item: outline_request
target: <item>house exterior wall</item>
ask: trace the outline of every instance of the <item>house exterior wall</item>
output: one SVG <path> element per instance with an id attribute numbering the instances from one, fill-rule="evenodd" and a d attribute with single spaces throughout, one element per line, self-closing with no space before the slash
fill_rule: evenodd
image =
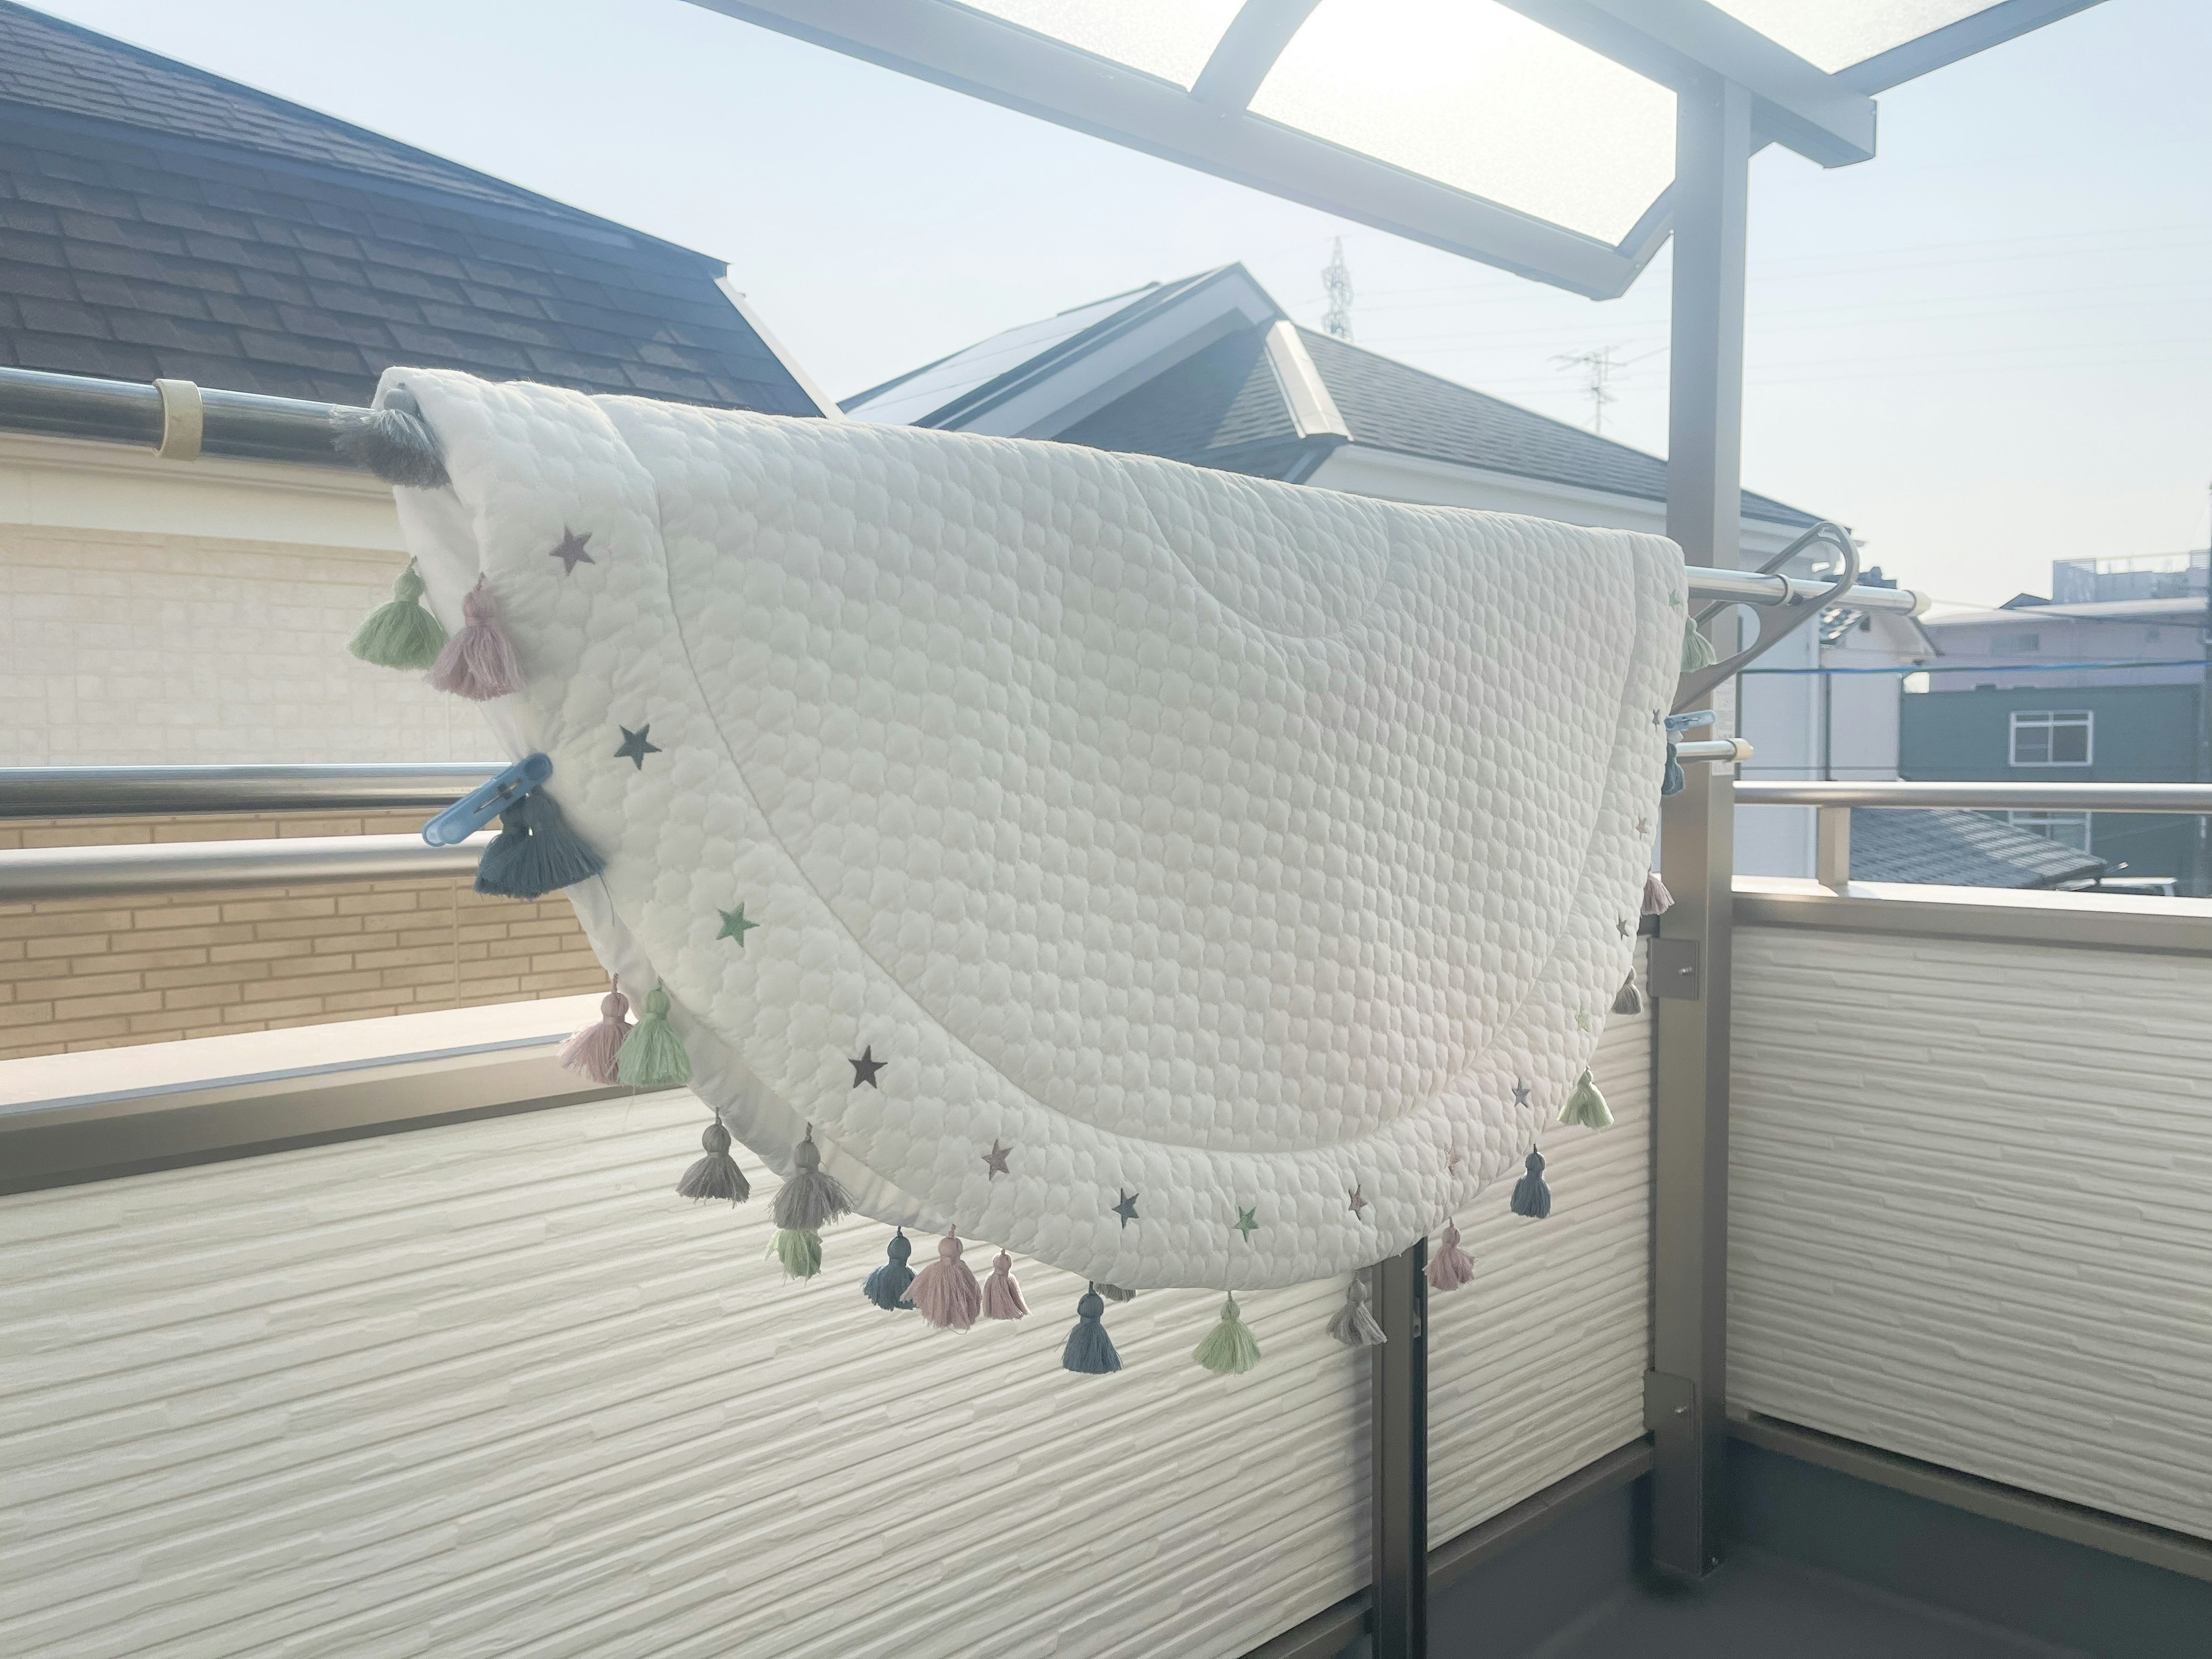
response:
<path id="1" fill-rule="evenodd" d="M 2193 684 L 2046 687 L 2019 686 L 1923 693 L 1902 699 L 1899 769 L 1906 779 L 2041 782 L 2190 781 L 2193 774 L 2199 691 Z M 2186 878 L 2195 839 L 2193 820 L 2159 814 L 2093 814 L 2088 849 L 2116 866 L 2112 873 L 2146 877 Z M 2084 766 L 2014 766 L 2011 763 L 2010 716 L 2014 711 L 2085 710 L 2093 716 L 2093 763 Z"/>
<path id="2" fill-rule="evenodd" d="M 343 647 L 358 620 L 386 598 L 404 557 L 388 488 L 347 471 L 212 460 L 178 465 L 117 446 L 0 436 L 0 683 L 17 715 L 0 738 L 0 765 L 480 760 L 499 753 L 475 708 L 404 675 L 357 663 Z M 464 883 L 440 880 L 0 905 L 0 1059 L 595 989 L 602 978 L 565 898 L 526 904 L 477 897 Z M 0 848 L 410 830 L 422 815 L 295 815 L 268 817 L 0 822 Z"/>

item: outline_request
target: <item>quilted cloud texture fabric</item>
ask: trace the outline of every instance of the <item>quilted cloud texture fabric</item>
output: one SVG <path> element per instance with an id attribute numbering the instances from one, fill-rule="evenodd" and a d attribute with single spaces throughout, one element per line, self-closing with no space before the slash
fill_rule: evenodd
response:
<path id="1" fill-rule="evenodd" d="M 1115 1286 L 1265 1287 L 1341 1273 L 1402 1249 L 1520 1168 L 1586 1065 L 1633 948 L 1684 618 L 1680 555 L 1660 538 L 1349 496 L 1057 444 L 722 411 L 397 369 L 443 449 L 452 486 L 395 492 L 436 614 L 452 629 L 480 580 L 516 649 L 523 690 L 483 704 L 512 754 L 551 757 L 550 794 L 606 868 L 569 891 L 593 945 L 633 998 L 664 988 L 701 1096 L 752 1152 L 785 1171 L 806 1131 L 866 1215 L 1000 1246 Z"/>

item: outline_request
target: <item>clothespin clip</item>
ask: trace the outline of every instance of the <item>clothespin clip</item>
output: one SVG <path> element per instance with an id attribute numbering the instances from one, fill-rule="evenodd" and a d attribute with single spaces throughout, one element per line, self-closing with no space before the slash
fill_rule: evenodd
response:
<path id="1" fill-rule="evenodd" d="M 547 756 L 538 752 L 515 763 L 428 821 L 422 830 L 422 838 L 433 847 L 458 845 L 544 782 L 551 775 L 552 763 Z"/>
<path id="2" fill-rule="evenodd" d="M 1717 711 L 1707 709 L 1683 714 L 1669 714 L 1665 717 L 1664 725 L 1671 742 L 1677 734 L 1690 728 L 1715 723 Z"/>
<path id="3" fill-rule="evenodd" d="M 1686 783 L 1677 753 L 1677 740 L 1681 732 L 1691 728 L 1715 723 L 1717 711 L 1707 709 L 1666 715 L 1664 724 L 1667 738 L 1666 762 L 1661 792 L 1662 798 L 1680 793 Z"/>

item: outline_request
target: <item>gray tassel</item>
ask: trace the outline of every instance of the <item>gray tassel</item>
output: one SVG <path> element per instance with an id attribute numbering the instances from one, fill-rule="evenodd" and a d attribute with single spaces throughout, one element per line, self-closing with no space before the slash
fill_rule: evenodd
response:
<path id="1" fill-rule="evenodd" d="M 1369 1309 L 1370 1293 L 1364 1272 L 1356 1272 L 1349 1280 L 1345 1304 L 1328 1322 L 1328 1334 L 1342 1344 L 1353 1348 L 1383 1345 L 1388 1338 Z"/>
<path id="2" fill-rule="evenodd" d="M 872 1271 L 863 1284 L 864 1295 L 872 1304 L 884 1310 L 913 1310 L 913 1304 L 904 1299 L 915 1275 L 908 1265 L 913 1248 L 900 1229 L 887 1246 L 887 1263 Z"/>
<path id="3" fill-rule="evenodd" d="M 715 1200 L 739 1203 L 750 1197 L 749 1183 L 730 1155 L 731 1137 L 718 1118 L 702 1133 L 702 1144 L 706 1155 L 691 1165 L 678 1183 L 678 1195 L 699 1201 Z"/>
<path id="4" fill-rule="evenodd" d="M 836 1178 L 821 1170 L 819 1152 L 812 1139 L 810 1126 L 802 1142 L 793 1150 L 794 1173 L 777 1192 L 773 1206 L 777 1227 L 788 1231 L 815 1232 L 851 1210 L 851 1197 Z"/>
<path id="5" fill-rule="evenodd" d="M 1632 969 L 1612 1005 L 1612 1012 L 1617 1015 L 1634 1015 L 1641 1012 L 1641 1000 L 1636 984 L 1634 974 Z"/>
<path id="6" fill-rule="evenodd" d="M 1071 1332 L 1063 1351 L 1063 1369 L 1080 1374 L 1111 1374 L 1121 1370 L 1121 1358 L 1102 1322 L 1105 1304 L 1102 1298 L 1103 1288 L 1093 1284 L 1079 1301 L 1077 1324 Z"/>
<path id="7" fill-rule="evenodd" d="M 332 416 L 332 447 L 339 455 L 367 469 L 387 483 L 417 488 L 441 488 L 451 483 L 435 440 L 413 395 L 403 388 L 392 392 L 380 405 L 364 410 L 338 410 Z"/>
<path id="8" fill-rule="evenodd" d="M 1510 1209 L 1514 1214 L 1531 1218 L 1547 1218 L 1552 1208 L 1552 1194 L 1544 1179 L 1545 1161 L 1540 1152 L 1532 1149 L 1526 1160 L 1524 1176 L 1516 1182 L 1510 1197 Z"/>

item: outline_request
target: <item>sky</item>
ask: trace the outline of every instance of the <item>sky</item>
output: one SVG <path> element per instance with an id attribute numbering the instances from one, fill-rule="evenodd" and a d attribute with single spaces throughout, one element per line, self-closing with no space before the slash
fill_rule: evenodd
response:
<path id="1" fill-rule="evenodd" d="M 46 0 L 40 9 L 303 103 L 720 258 L 787 349 L 835 395 L 845 396 L 1000 330 L 1127 289 L 1241 260 L 1294 318 L 1318 325 L 1324 307 L 1321 272 L 1342 237 L 1358 343 L 1564 420 L 1593 422 L 1585 370 L 1559 360 L 1609 349 L 1617 362 L 1605 433 L 1664 453 L 1668 264 L 1663 252 L 1626 297 L 1595 303 L 669 0 Z M 2046 593 L 2051 559 L 2160 553 L 2208 545 L 2212 512 L 2212 8 L 2200 0 L 2112 0 L 1881 97 L 1877 158 L 1829 172 L 1771 148 L 1753 162 L 1744 477 L 1747 485 L 1849 525 L 1886 571 L 1950 603 L 1996 603 L 2021 590 Z"/>

